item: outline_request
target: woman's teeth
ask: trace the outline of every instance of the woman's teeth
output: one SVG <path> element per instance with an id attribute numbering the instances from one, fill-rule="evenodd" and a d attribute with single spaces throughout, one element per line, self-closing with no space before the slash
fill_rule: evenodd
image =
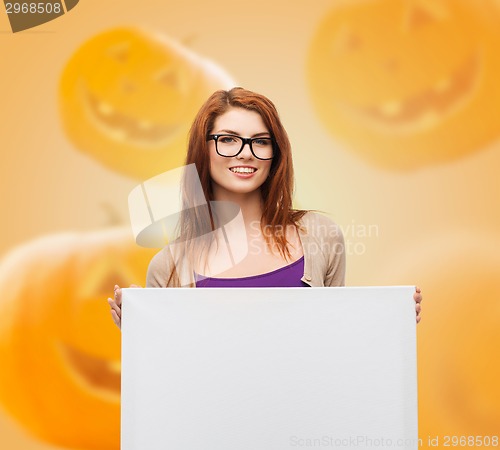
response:
<path id="1" fill-rule="evenodd" d="M 238 167 L 234 167 L 236 168 L 231 168 L 229 169 L 233 172 L 240 173 L 252 173 L 256 171 L 256 169 L 252 168 Z"/>

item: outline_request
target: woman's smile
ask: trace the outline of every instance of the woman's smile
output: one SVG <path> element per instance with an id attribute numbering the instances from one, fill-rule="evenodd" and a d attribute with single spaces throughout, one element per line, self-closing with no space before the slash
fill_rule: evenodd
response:
<path id="1" fill-rule="evenodd" d="M 234 166 L 229 168 L 229 170 L 237 176 L 244 178 L 248 178 L 253 176 L 258 169 L 252 166 L 246 166 L 241 165 L 243 166 Z"/>

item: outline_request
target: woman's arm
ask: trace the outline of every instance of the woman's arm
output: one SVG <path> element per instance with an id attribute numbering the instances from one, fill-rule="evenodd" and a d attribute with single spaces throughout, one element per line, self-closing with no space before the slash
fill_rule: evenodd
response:
<path id="1" fill-rule="evenodd" d="M 328 264 L 324 282 L 324 286 L 345 286 L 346 260 L 345 243 L 343 234 L 339 226 L 333 222 L 332 223 L 329 228 L 327 251 L 328 251 Z"/>
<path id="2" fill-rule="evenodd" d="M 169 255 L 170 257 L 169 251 L 167 247 L 165 247 L 152 258 L 148 267 L 146 278 L 146 287 L 163 288 L 167 287 L 167 282 L 172 265 L 170 261 Z"/>
<path id="3" fill-rule="evenodd" d="M 316 212 L 310 211 L 303 218 L 301 225 L 304 225 L 304 233 L 302 237 L 303 250 L 307 260 L 312 260 L 312 265 L 305 269 L 310 271 L 313 286 L 323 286 L 332 287 L 345 285 L 346 259 L 344 237 L 341 229 L 333 220 L 326 216 Z"/>

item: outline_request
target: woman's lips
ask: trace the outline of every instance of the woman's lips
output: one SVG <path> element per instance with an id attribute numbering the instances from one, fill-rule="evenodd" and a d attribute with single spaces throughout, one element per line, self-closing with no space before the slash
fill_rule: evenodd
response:
<path id="1" fill-rule="evenodd" d="M 228 169 L 231 173 L 241 178 L 249 178 L 253 176 L 257 171 L 257 169 L 253 167 L 247 166 L 236 166 Z"/>

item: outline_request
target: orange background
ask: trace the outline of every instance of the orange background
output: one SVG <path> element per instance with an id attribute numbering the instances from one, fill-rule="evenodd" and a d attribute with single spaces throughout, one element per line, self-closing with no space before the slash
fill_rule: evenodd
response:
<path id="1" fill-rule="evenodd" d="M 428 435 L 492 435 L 500 419 L 500 365 L 498 361 L 500 318 L 499 284 L 500 194 L 498 171 L 500 164 L 500 128 L 487 143 L 470 150 L 467 155 L 399 170 L 376 163 L 351 150 L 349 144 L 329 130 L 311 98 L 308 59 L 316 29 L 332 13 L 334 1 L 295 2 L 255 0 L 250 4 L 224 0 L 183 2 L 182 6 L 157 0 L 139 2 L 83 0 L 73 10 L 58 19 L 30 30 L 12 34 L 5 14 L 0 15 L 1 107 L 0 136 L 4 163 L 0 166 L 1 204 L 4 218 L 0 238 L 0 255 L 5 255 L 20 245 L 42 235 L 73 231 L 90 232 L 111 226 L 109 221 L 128 224 L 127 195 L 138 181 L 107 168 L 76 149 L 63 130 L 58 109 L 58 89 L 63 67 L 80 45 L 98 33 L 122 25 L 141 26 L 147 30 L 163 33 L 224 68 L 240 86 L 268 95 L 277 106 L 292 142 L 296 175 L 296 201 L 301 208 L 326 210 L 343 228 L 349 246 L 347 285 L 417 284 L 422 287 L 424 298 L 423 322 L 418 326 L 420 434 L 425 443 Z M 0 434 L 5 448 L 36 450 L 56 448 L 28 433 L 0 407 Z M 461 40 L 437 33 L 434 40 L 454 53 Z M 477 105 L 473 116 L 487 121 L 500 110 Z M 390 12 L 396 3 L 412 3 L 404 0 L 366 1 Z M 475 134 L 474 121 L 463 121 L 460 131 Z M 404 82 L 409 96 L 421 87 L 411 85 L 411 79 Z M 402 66 L 415 55 L 399 55 Z M 344 6 L 364 4 L 354 0 L 339 2 Z M 392 48 L 377 50 L 384 59 Z M 483 66 L 484 71 L 498 70 L 498 65 Z M 102 314 L 108 314 L 104 297 Z M 423 4 L 447 2 L 422 0 Z M 399 41 L 395 30 L 394 47 Z"/>

